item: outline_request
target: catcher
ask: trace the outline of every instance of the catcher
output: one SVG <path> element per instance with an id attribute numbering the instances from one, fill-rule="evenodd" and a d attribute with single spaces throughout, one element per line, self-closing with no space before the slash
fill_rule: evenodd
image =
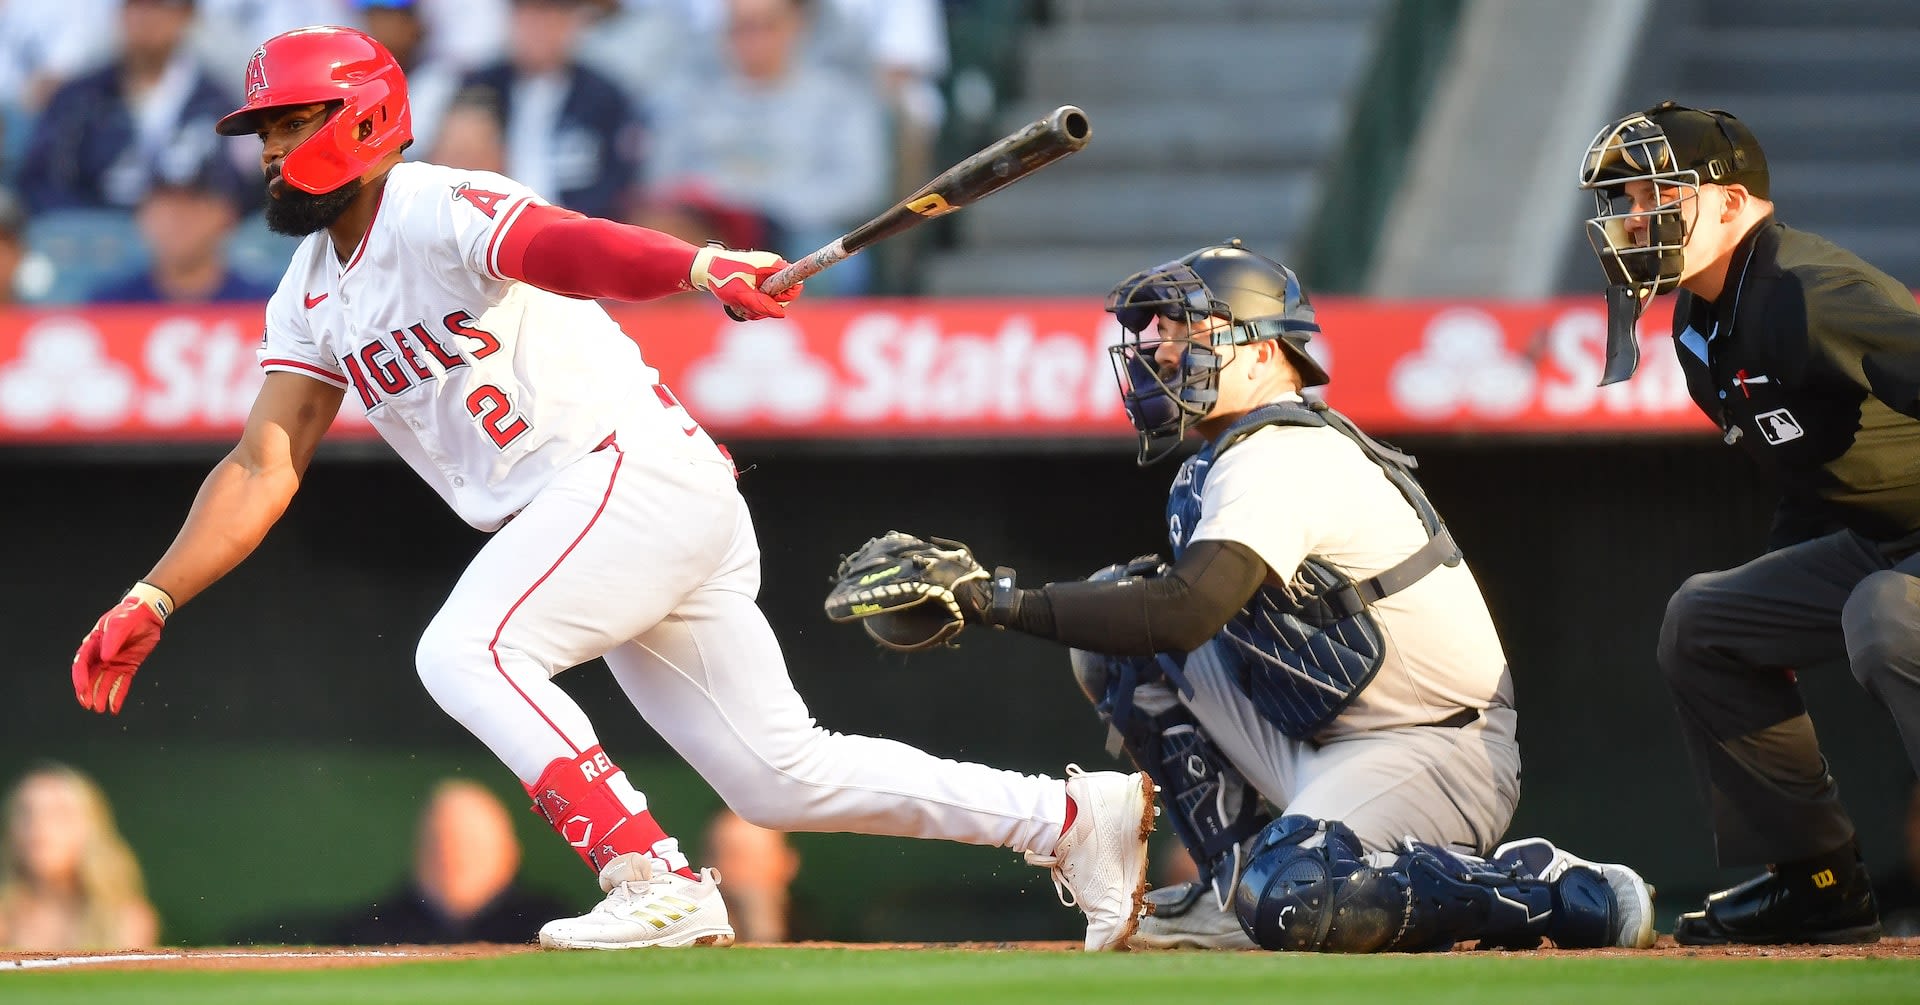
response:
<path id="1" fill-rule="evenodd" d="M 1087 581 L 1021 588 L 1011 568 L 987 573 L 962 544 L 889 532 L 844 561 L 826 610 L 835 621 L 858 621 L 882 644 L 909 651 L 948 643 L 968 623 L 1013 630 L 1068 644 L 1076 676 L 1131 758 L 1160 786 L 1168 818 L 1198 865 L 1203 881 L 1153 891 L 1133 945 L 1361 952 L 1443 949 L 1466 939 L 1497 946 L 1644 947 L 1653 942 L 1651 888 L 1629 867 L 1587 862 L 1537 838 L 1499 845 L 1518 800 L 1520 770 L 1512 680 L 1490 615 L 1462 555 L 1413 476 L 1414 459 L 1370 439 L 1339 413 L 1300 395 L 1329 377 L 1304 348 L 1318 328 L 1307 294 L 1290 270 L 1233 242 L 1201 249 L 1121 282 L 1105 301 L 1124 331 L 1112 353 L 1125 407 L 1140 437 L 1142 465 L 1170 455 L 1190 431 L 1205 440 L 1175 476 L 1166 512 L 1173 563 L 1148 558 L 1103 569 Z"/>

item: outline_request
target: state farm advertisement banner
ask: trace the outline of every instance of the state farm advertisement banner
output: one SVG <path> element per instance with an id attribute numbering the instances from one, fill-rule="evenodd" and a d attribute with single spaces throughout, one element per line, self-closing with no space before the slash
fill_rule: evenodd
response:
<path id="1" fill-rule="evenodd" d="M 685 298 L 663 306 L 617 306 L 614 313 L 695 417 L 722 438 L 873 438 L 1112 439 L 1130 438 L 1106 347 L 1117 340 L 1118 327 L 1096 302 L 1077 300 L 841 300 L 806 304 L 792 320 L 731 323 L 707 302 Z M 1325 331 L 1312 348 L 1334 377 L 1326 398 L 1368 430 L 1387 436 L 1415 433 L 1602 434 L 1709 431 L 1690 401 L 1668 340 L 1667 311 L 1657 308 L 1644 326 L 1641 373 L 1626 384 L 1597 388 L 1604 352 L 1604 313 L 1597 297 L 1526 303 L 1464 302 L 1396 303 L 1330 298 L 1315 302 Z M 229 440 L 238 434 L 262 375 L 254 359 L 262 317 L 258 307 L 187 309 L 125 308 L 0 312 L 0 442 L 76 443 Z M 356 397 L 347 396 L 334 436 L 372 437 Z"/>

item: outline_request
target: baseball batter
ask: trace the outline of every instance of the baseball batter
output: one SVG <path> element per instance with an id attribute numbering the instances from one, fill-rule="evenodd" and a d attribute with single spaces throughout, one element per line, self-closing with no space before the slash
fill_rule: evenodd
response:
<path id="1" fill-rule="evenodd" d="M 1139 944 L 1358 952 L 1436 949 L 1467 939 L 1506 946 L 1647 946 L 1653 939 L 1650 889 L 1630 868 L 1582 861 L 1537 838 L 1499 846 L 1521 789 L 1513 688 L 1499 639 L 1472 573 L 1412 474 L 1413 460 L 1368 438 L 1338 413 L 1299 395 L 1329 376 L 1304 348 L 1318 328 L 1310 301 L 1292 271 L 1235 243 L 1207 247 L 1122 281 L 1106 300 L 1125 332 L 1113 350 L 1127 411 L 1140 435 L 1142 463 L 1166 456 L 1192 431 L 1207 441 L 1174 478 L 1166 515 L 1173 563 L 1151 558 L 1103 570 L 1091 579 L 1022 590 L 1008 568 L 987 575 L 945 574 L 962 617 L 1070 644 L 1075 672 L 1136 763 L 1159 783 L 1169 817 L 1207 881 L 1151 893 Z M 913 628 L 903 611 L 875 636 Z M 887 600 L 857 597 L 861 610 L 883 614 Z M 945 551 L 927 573 L 954 567 Z"/>
<path id="2" fill-rule="evenodd" d="M 656 232 L 568 213 L 501 175 L 401 161 L 412 134 L 403 73 L 374 39 L 348 28 L 314 27 L 270 38 L 247 65 L 245 105 L 219 122 L 219 132 L 260 136 L 271 227 L 304 238 L 268 307 L 259 361 L 267 373 L 238 446 L 209 475 L 169 551 L 88 634 L 72 665 L 77 698 L 92 711 L 117 713 L 168 617 L 245 559 L 284 511 L 343 400 L 351 403 L 466 522 L 492 533 L 418 643 L 417 669 L 429 693 L 513 770 L 553 829 L 597 872 L 606 900 L 584 917 L 554 921 L 540 932 L 545 946 L 606 948 L 731 943 L 733 934 L 712 870 L 695 871 L 634 784 L 604 752 L 586 715 L 550 678 L 601 655 L 636 709 L 746 819 L 777 830 L 840 830 L 1007 846 L 1050 868 L 1088 916 L 1087 948 L 1118 947 L 1131 934 L 1144 887 L 1145 847 L 1154 812 L 1151 782 L 1139 774 L 1069 772 L 1064 781 L 941 759 L 896 742 L 822 730 L 790 683 L 778 645 L 757 605 L 760 554 L 730 461 L 594 299 L 644 300 L 701 289 L 749 319 L 783 316 L 797 289 L 771 298 L 757 286 L 786 263 L 771 253 L 695 247 Z"/>

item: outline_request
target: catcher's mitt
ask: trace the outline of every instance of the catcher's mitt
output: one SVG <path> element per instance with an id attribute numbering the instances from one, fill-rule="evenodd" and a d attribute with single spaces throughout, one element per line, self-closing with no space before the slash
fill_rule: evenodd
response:
<path id="1" fill-rule="evenodd" d="M 825 604 L 826 615 L 835 622 L 860 621 L 868 634 L 883 646 L 908 653 L 944 644 L 960 632 L 967 621 L 954 589 L 962 584 L 988 578 L 988 572 L 981 567 L 964 544 L 938 538 L 922 539 L 895 530 L 869 541 L 841 561 Z"/>

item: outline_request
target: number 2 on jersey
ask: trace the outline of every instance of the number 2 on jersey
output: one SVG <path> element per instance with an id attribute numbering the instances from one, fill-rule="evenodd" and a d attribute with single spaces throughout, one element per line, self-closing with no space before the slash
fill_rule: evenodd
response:
<path id="1" fill-rule="evenodd" d="M 503 450 L 530 428 L 528 422 L 515 411 L 503 391 L 494 385 L 481 385 L 467 396 L 466 404 L 470 413 L 498 447 Z"/>

